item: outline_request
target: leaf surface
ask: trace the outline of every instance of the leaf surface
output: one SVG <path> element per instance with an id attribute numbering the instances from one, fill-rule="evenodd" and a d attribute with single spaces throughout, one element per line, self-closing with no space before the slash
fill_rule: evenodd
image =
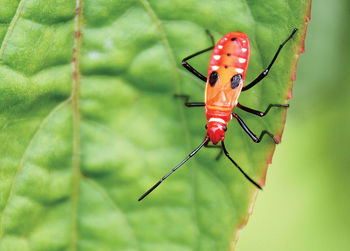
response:
<path id="1" fill-rule="evenodd" d="M 290 92 L 297 56 L 302 47 L 310 1 L 274 0 L 266 4 L 251 0 L 223 1 L 152 1 L 64 0 L 58 1 L 24 0 L 18 1 L 2 0 L 0 14 L 0 155 L 0 250 L 227 250 L 232 246 L 238 230 L 245 223 L 257 192 L 231 164 L 225 157 L 215 162 L 216 150 L 205 148 L 140 204 L 137 200 L 139 196 L 199 144 L 205 135 L 205 118 L 203 109 L 185 109 L 182 102 L 173 98 L 174 93 L 190 94 L 194 101 L 203 100 L 204 85 L 181 67 L 181 58 L 211 45 L 204 29 L 211 30 L 217 40 L 228 32 L 238 30 L 246 32 L 251 40 L 251 61 L 247 76 L 248 83 L 267 66 L 278 46 L 289 34 L 294 27 L 300 28 L 298 34 L 283 50 L 266 80 L 239 98 L 242 104 L 262 110 L 270 103 L 285 103 Z M 254 179 L 264 183 L 267 165 L 275 148 L 271 141 L 265 140 L 260 144 L 254 144 L 233 120 L 229 125 L 225 141 L 232 156 Z M 252 115 L 238 112 L 250 127 L 258 134 L 264 128 L 281 137 L 286 111 L 275 109 L 265 118 L 257 118 Z M 204 74 L 208 65 L 209 53 L 192 60 L 191 64 Z"/>

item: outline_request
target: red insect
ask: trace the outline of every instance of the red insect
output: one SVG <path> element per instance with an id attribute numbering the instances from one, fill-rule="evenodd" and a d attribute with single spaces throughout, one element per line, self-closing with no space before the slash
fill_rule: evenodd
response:
<path id="1" fill-rule="evenodd" d="M 272 66 L 284 45 L 293 37 L 298 29 L 294 29 L 288 37 L 279 47 L 268 67 L 254 80 L 245 87 L 244 82 L 249 61 L 250 53 L 250 45 L 248 36 L 242 32 L 231 32 L 227 34 L 214 46 L 214 40 L 212 35 L 207 31 L 211 39 L 213 46 L 193 54 L 183 59 L 182 64 L 189 71 L 206 83 L 205 98 L 205 103 L 201 102 L 188 102 L 189 95 L 177 95 L 175 96 L 185 98 L 185 106 L 192 107 L 205 106 L 207 122 L 206 126 L 207 132 L 205 139 L 197 148 L 138 199 L 140 201 L 156 188 L 163 181 L 200 150 L 204 146 L 208 147 L 210 141 L 215 145 L 211 147 L 220 147 L 230 161 L 237 167 L 244 176 L 258 188 L 261 189 L 261 186 L 251 179 L 229 155 L 224 144 L 225 133 L 227 129 L 227 123 L 234 117 L 243 129 L 251 138 L 254 142 L 259 143 L 265 134 L 271 137 L 276 144 L 279 143 L 271 133 L 264 129 L 259 137 L 254 134 L 237 114 L 232 112 L 236 106 L 245 111 L 256 115 L 262 117 L 266 115 L 272 107 L 289 107 L 289 104 L 270 104 L 264 112 L 249 108 L 238 103 L 238 99 L 241 91 L 245 91 L 254 86 L 267 76 Z M 214 49 L 209 64 L 208 75 L 208 79 L 193 68 L 187 61 L 195 56 Z M 216 146 L 220 141 L 222 146 Z"/>

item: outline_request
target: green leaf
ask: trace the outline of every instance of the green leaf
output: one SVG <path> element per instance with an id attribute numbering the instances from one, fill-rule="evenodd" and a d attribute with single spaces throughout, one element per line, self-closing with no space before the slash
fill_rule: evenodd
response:
<path id="1" fill-rule="evenodd" d="M 215 162 L 216 150 L 204 149 L 142 202 L 137 202 L 137 198 L 197 146 L 205 135 L 205 118 L 203 109 L 185 109 L 181 101 L 173 98 L 174 93 L 190 94 L 194 101 L 203 100 L 204 84 L 181 67 L 181 58 L 211 45 L 204 29 L 211 30 L 217 40 L 228 32 L 238 30 L 246 32 L 251 40 L 251 61 L 246 81 L 252 80 L 267 66 L 278 46 L 290 33 L 294 27 L 300 28 L 298 34 L 282 51 L 266 80 L 239 98 L 242 104 L 262 110 L 270 103 L 285 103 L 290 91 L 297 57 L 303 42 L 309 1 L 275 0 L 264 3 L 250 0 L 244 1 L 147 1 L 69 0 L 53 1 L 31 0 L 2 0 L 0 14 L 0 129 L 0 250 L 226 250 L 232 247 L 238 231 L 246 221 L 257 192 L 225 157 Z M 269 139 L 259 144 L 254 144 L 233 120 L 229 125 L 225 141 L 232 156 L 254 179 L 264 183 L 267 165 L 275 147 Z M 266 128 L 281 136 L 286 110 L 275 109 L 265 118 L 257 118 L 249 114 L 240 113 L 248 125 L 257 133 Z M 207 71 L 209 53 L 190 61 L 202 74 Z"/>

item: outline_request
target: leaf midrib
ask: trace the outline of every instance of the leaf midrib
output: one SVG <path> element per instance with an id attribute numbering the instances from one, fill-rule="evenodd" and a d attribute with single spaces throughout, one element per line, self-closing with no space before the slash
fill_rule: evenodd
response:
<path id="1" fill-rule="evenodd" d="M 71 235 L 70 246 L 71 250 L 77 250 L 78 235 L 77 226 L 78 203 L 79 197 L 79 186 L 81 173 L 80 168 L 80 123 L 79 102 L 80 80 L 80 61 L 81 39 L 82 17 L 82 4 L 83 0 L 76 0 L 74 27 L 73 59 L 72 68 L 72 94 L 71 92 L 73 115 L 73 179 L 72 200 L 71 223 Z"/>

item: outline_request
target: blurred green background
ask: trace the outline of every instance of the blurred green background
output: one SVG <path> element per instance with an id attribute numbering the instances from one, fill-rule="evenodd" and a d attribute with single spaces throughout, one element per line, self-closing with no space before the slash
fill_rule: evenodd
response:
<path id="1" fill-rule="evenodd" d="M 291 106 L 288 113 L 282 144 L 278 146 L 273 159 L 273 164 L 269 167 L 265 191 L 259 194 L 253 213 L 247 225 L 241 232 L 236 251 L 257 250 L 261 251 L 294 250 L 302 251 L 323 250 L 350 251 L 350 137 L 350 79 L 349 75 L 350 65 L 349 33 L 350 29 L 350 4 L 349 0 L 337 1 L 313 1 L 310 24 L 306 38 L 305 54 L 300 56 L 297 73 L 297 78 L 293 90 L 293 98 L 290 102 Z"/>

